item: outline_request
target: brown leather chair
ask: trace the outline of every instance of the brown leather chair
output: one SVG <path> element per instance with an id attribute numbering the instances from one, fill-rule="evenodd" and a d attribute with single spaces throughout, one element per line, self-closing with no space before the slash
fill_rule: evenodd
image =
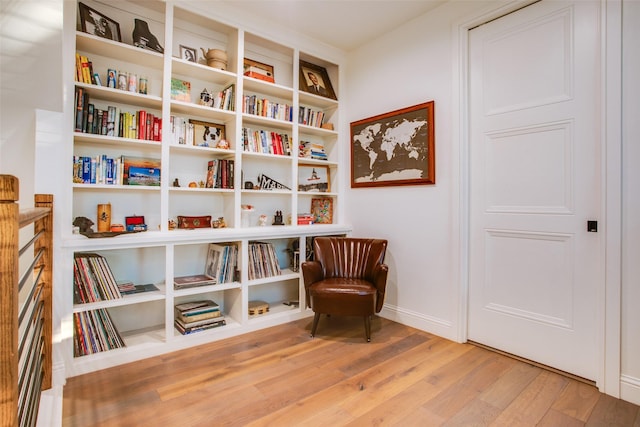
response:
<path id="1" fill-rule="evenodd" d="M 367 341 L 371 338 L 370 320 L 372 315 L 379 312 L 383 305 L 388 271 L 388 267 L 383 263 L 387 245 L 387 240 L 340 237 L 316 237 L 313 242 L 315 261 L 306 261 L 301 264 L 305 288 L 307 306 L 315 312 L 311 333 L 314 337 L 321 314 L 344 316 L 363 316 Z"/>

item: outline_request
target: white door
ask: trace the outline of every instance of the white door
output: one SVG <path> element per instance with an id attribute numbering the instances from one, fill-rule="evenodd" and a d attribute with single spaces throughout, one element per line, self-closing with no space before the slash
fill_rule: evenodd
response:
<path id="1" fill-rule="evenodd" d="M 548 1 L 544 0 L 470 31 L 470 144 L 469 339 L 523 357 L 590 379 L 595 380 L 598 372 L 598 292 L 603 283 L 602 232 L 588 232 L 588 220 L 598 221 L 601 206 L 600 105 L 600 4 L 594 0 Z"/>

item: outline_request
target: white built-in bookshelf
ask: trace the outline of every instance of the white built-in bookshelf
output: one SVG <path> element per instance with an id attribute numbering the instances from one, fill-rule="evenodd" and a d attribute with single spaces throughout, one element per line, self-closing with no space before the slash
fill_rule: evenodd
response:
<path id="1" fill-rule="evenodd" d="M 348 234 L 351 228 L 342 221 L 341 205 L 343 165 L 339 145 L 346 142 L 340 131 L 339 101 L 298 90 L 300 60 L 325 68 L 335 91 L 339 95 L 339 61 L 328 61 L 297 46 L 273 40 L 212 15 L 190 9 L 189 2 L 109 1 L 85 0 L 86 5 L 119 24 L 121 42 L 81 31 L 78 3 L 65 1 L 65 57 L 68 64 L 75 64 L 76 53 L 88 58 L 102 85 L 77 80 L 75 66 L 68 68 L 66 95 L 70 110 L 68 158 L 68 184 L 58 200 L 65 204 L 61 248 L 55 261 L 63 282 L 56 285 L 57 308 L 63 321 L 61 347 L 68 377 L 228 337 L 310 316 L 299 271 L 294 265 L 292 248 L 299 248 L 301 262 L 313 236 Z M 83 252 L 97 253 L 106 259 L 116 280 L 155 285 L 157 290 L 127 295 L 121 298 L 84 303 L 74 300 L 74 256 Z M 110 135 L 89 133 L 86 124 L 76 129 L 77 93 L 87 93 L 85 100 L 96 110 L 136 113 L 142 111 L 152 121 L 145 138 L 140 133 L 124 136 Z M 105 309 L 126 346 L 74 357 L 74 346 L 78 341 L 76 319 L 90 319 L 78 314 Z M 172 285 L 175 277 L 203 274 L 210 243 L 231 244 L 238 248 L 236 277 L 231 282 L 177 289 Z M 174 306 L 181 303 L 208 299 L 217 302 L 227 324 L 184 336 L 174 326 Z M 72 223 L 76 217 L 88 217 L 98 226 L 97 205 L 111 204 L 111 224 L 124 224 L 127 216 L 144 216 L 148 231 L 95 238 L 73 233 Z M 223 126 L 228 147 L 180 144 L 172 132 L 177 119 Z M 153 160 L 161 172 L 157 185 L 129 185 L 122 181 L 121 169 L 130 158 Z M 282 274 L 258 278 L 249 278 L 251 244 L 269 243 Z M 110 177 L 102 168 L 103 181 L 93 183 L 71 178 L 73 158 L 114 159 L 109 165 L 115 173 Z M 326 168 L 330 184 L 327 193 L 298 191 L 299 167 Z M 331 198 L 334 220 L 329 224 L 297 225 L 297 215 L 310 212 L 312 198 Z M 290 107 L 290 117 L 271 118 L 242 111 L 246 96 Z M 146 79 L 147 93 L 107 87 L 108 69 L 124 72 Z M 284 136 L 285 144 L 260 152 L 245 149 L 243 142 L 248 131 Z M 134 19 L 145 21 L 165 52 L 133 47 Z M 225 228 L 172 229 L 179 216 L 224 218 Z M 244 57 L 273 67 L 274 83 L 243 75 Z M 210 93 L 233 92 L 232 102 L 224 109 L 199 104 L 200 94 L 205 87 Z M 211 161 L 225 165 L 227 185 L 210 188 L 199 183 L 207 181 L 207 170 Z M 226 50 L 228 62 L 225 70 L 207 66 L 200 48 Z M 298 113 L 302 108 L 322 113 L 333 130 L 299 123 Z M 327 159 L 298 157 L 300 141 L 323 148 Z M 172 79 L 191 83 L 190 99 L 172 99 Z M 256 314 L 248 314 L 250 301 L 268 302 L 270 310 Z M 198 63 L 181 59 L 181 46 L 197 49 Z M 270 190 L 256 188 L 265 176 L 279 184 Z M 272 225 L 276 212 L 281 213 L 285 225 Z M 153 116 L 161 129 L 153 139 Z M 260 215 L 267 216 L 264 225 L 260 225 Z"/>

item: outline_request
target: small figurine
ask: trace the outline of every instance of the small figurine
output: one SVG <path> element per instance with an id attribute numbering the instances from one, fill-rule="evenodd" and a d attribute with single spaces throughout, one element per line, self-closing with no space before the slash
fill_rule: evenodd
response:
<path id="1" fill-rule="evenodd" d="M 76 217 L 73 222 L 73 225 L 79 227 L 79 230 L 81 234 L 93 234 L 94 232 L 91 226 L 94 225 L 93 221 L 86 217 Z"/>
<path id="2" fill-rule="evenodd" d="M 222 149 L 229 149 L 230 147 L 230 146 L 229 142 L 225 139 L 221 139 L 217 144 L 217 148 Z"/>
<path id="3" fill-rule="evenodd" d="M 189 183 L 188 187 L 191 188 L 197 188 L 198 185 L 197 184 L 195 181 L 193 181 Z"/>
<path id="4" fill-rule="evenodd" d="M 259 216 L 259 225 L 262 226 L 266 226 L 267 220 L 267 216 L 263 214 Z"/>
<path id="5" fill-rule="evenodd" d="M 168 221 L 168 228 L 169 230 L 173 230 L 177 228 L 177 224 L 175 220 L 172 219 Z"/>
<path id="6" fill-rule="evenodd" d="M 207 89 L 205 87 L 201 93 L 200 92 L 200 97 L 197 104 L 207 106 L 211 106 L 211 96 Z"/>
<path id="7" fill-rule="evenodd" d="M 199 188 L 205 188 L 205 182 L 202 180 L 200 180 L 198 184 Z"/>
<path id="8" fill-rule="evenodd" d="M 180 187 L 179 181 L 178 178 L 175 178 L 173 183 L 173 187 Z"/>
<path id="9" fill-rule="evenodd" d="M 226 228 L 226 223 L 223 216 L 218 218 L 219 228 Z"/>
<path id="10" fill-rule="evenodd" d="M 282 211 L 278 210 L 275 214 L 274 216 L 274 220 L 272 224 L 273 225 L 284 225 Z"/>

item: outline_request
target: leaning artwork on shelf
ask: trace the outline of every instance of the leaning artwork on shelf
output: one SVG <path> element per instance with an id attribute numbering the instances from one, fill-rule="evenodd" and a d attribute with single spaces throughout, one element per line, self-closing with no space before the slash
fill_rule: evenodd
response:
<path id="1" fill-rule="evenodd" d="M 197 62 L 197 53 L 196 49 L 182 45 L 179 46 L 180 50 L 180 58 L 186 60 L 190 62 Z"/>
<path id="2" fill-rule="evenodd" d="M 351 123 L 351 188 L 386 186 L 435 184 L 434 101 L 424 103 L 368 118 Z"/>
<path id="3" fill-rule="evenodd" d="M 225 124 L 219 124 L 190 119 L 189 123 L 193 124 L 194 132 L 193 131 L 194 136 L 193 145 L 195 146 L 216 148 L 221 140 L 225 140 Z"/>
<path id="4" fill-rule="evenodd" d="M 298 191 L 303 192 L 326 192 L 330 191 L 329 166 L 307 165 L 300 164 L 298 168 Z"/>
<path id="5" fill-rule="evenodd" d="M 300 59 L 299 70 L 299 90 L 313 94 L 337 100 L 337 98 L 328 75 L 326 68 L 301 60 Z"/>
<path id="6" fill-rule="evenodd" d="M 311 213 L 313 217 L 313 224 L 333 224 L 333 199 L 330 197 L 324 197 L 322 198 L 312 198 L 311 203 Z"/>
<path id="7" fill-rule="evenodd" d="M 81 27 L 82 31 L 94 35 L 116 41 L 121 42 L 121 36 L 119 23 L 109 18 L 103 14 L 83 3 L 79 3 L 79 10 Z"/>

